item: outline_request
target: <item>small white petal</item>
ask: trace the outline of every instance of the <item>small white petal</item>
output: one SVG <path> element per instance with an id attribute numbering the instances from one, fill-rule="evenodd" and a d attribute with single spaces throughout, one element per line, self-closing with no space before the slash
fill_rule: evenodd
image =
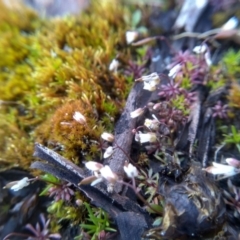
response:
<path id="1" fill-rule="evenodd" d="M 114 151 L 112 146 L 109 146 L 104 153 L 103 158 L 107 158 L 111 156 L 112 155 Z"/>
<path id="2" fill-rule="evenodd" d="M 60 122 L 61 125 L 66 125 L 71 126 L 72 124 L 68 122 Z"/>
<path id="3" fill-rule="evenodd" d="M 151 92 L 156 90 L 156 85 L 154 85 L 150 83 L 144 82 L 144 84 L 143 89 L 146 90 L 151 91 Z"/>
<path id="4" fill-rule="evenodd" d="M 207 1 L 205 0 L 197 0 L 195 1 L 196 7 L 201 9 L 206 6 Z"/>
<path id="5" fill-rule="evenodd" d="M 138 175 L 138 173 L 137 168 L 130 163 L 131 164 L 129 164 L 126 166 L 124 166 L 124 170 L 128 177 L 131 178 L 139 176 Z"/>
<path id="6" fill-rule="evenodd" d="M 139 133 L 139 139 L 140 143 L 152 142 L 156 142 L 157 141 L 157 137 L 155 133 L 150 132 L 148 133 Z"/>
<path id="7" fill-rule="evenodd" d="M 175 77 L 177 74 L 181 69 L 181 64 L 179 64 L 175 65 L 172 69 L 170 69 L 168 76 L 174 78 L 175 78 Z"/>
<path id="8" fill-rule="evenodd" d="M 104 132 L 101 134 L 101 138 L 105 140 L 105 141 L 112 142 L 114 141 L 114 135 L 110 133 Z"/>
<path id="9" fill-rule="evenodd" d="M 232 30 L 236 28 L 238 24 L 238 19 L 235 17 L 233 17 L 229 19 L 221 28 L 223 30 Z"/>
<path id="10" fill-rule="evenodd" d="M 135 132 L 135 137 L 134 138 L 136 142 L 140 142 L 140 139 L 138 131 L 136 134 Z"/>
<path id="11" fill-rule="evenodd" d="M 232 166 L 221 164 L 214 162 L 213 163 L 214 169 L 212 173 L 215 174 L 225 174 L 230 173 L 228 174 L 235 173 L 235 168 Z"/>
<path id="12" fill-rule="evenodd" d="M 201 44 L 203 45 L 196 46 L 193 48 L 193 52 L 195 52 L 197 54 L 205 53 L 208 49 L 206 44 Z"/>
<path id="13" fill-rule="evenodd" d="M 73 119 L 82 124 L 86 123 L 86 119 L 80 112 L 76 111 L 73 116 Z"/>
<path id="14" fill-rule="evenodd" d="M 92 186 L 93 186 L 103 181 L 103 178 L 98 178 L 92 182 L 91 185 Z"/>
<path id="15" fill-rule="evenodd" d="M 210 53 L 208 51 L 204 54 L 205 60 L 208 66 L 211 66 L 212 64 L 211 58 L 210 57 Z"/>
<path id="16" fill-rule="evenodd" d="M 136 81 L 140 81 L 144 82 L 144 87 L 142 88 L 149 91 L 153 91 L 156 90 L 157 85 L 160 83 L 160 79 L 158 74 L 155 72 L 149 75 L 143 76 L 141 78 L 134 80 Z"/>
<path id="17" fill-rule="evenodd" d="M 10 190 L 17 191 L 29 185 L 29 181 L 28 177 L 24 177 L 24 178 L 16 182 L 16 184 L 15 184 L 9 188 L 12 189 Z"/>
<path id="18" fill-rule="evenodd" d="M 139 79 L 134 80 L 136 81 L 151 82 L 156 82 L 157 84 L 160 83 L 160 79 L 158 74 L 155 72 L 152 73 L 148 75 L 143 76 Z"/>
<path id="19" fill-rule="evenodd" d="M 119 67 L 119 61 L 115 59 L 113 59 L 109 66 L 109 71 L 117 71 L 118 67 Z"/>
<path id="20" fill-rule="evenodd" d="M 144 109 L 143 108 L 139 108 L 130 113 L 131 118 L 135 118 L 143 114 L 144 113 Z"/>
<path id="21" fill-rule="evenodd" d="M 98 171 L 104 166 L 102 164 L 92 161 L 87 162 L 85 164 L 86 168 L 87 168 L 92 171 Z"/>
<path id="22" fill-rule="evenodd" d="M 138 32 L 134 31 L 127 31 L 125 35 L 126 36 L 126 40 L 127 44 L 130 44 L 136 40 L 138 36 Z"/>
<path id="23" fill-rule="evenodd" d="M 100 169 L 101 176 L 108 181 L 114 183 L 112 182 L 116 182 L 118 178 L 117 177 L 117 176 L 111 169 L 108 165 L 105 165 L 104 167 Z"/>

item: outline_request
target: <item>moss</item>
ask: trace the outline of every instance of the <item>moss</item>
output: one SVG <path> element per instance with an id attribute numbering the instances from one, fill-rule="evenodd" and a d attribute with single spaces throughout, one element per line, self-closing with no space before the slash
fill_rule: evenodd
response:
<path id="1" fill-rule="evenodd" d="M 75 206 L 77 207 L 75 207 L 65 203 L 64 201 L 60 200 L 56 202 L 54 202 L 48 207 L 48 211 L 54 219 L 52 219 L 52 222 L 56 222 L 53 220 L 57 220 L 58 222 L 59 223 L 64 220 L 71 220 L 72 224 L 76 224 L 80 222 L 84 214 L 84 210 L 86 210 L 82 207 Z M 55 230 L 57 226 L 52 226 L 53 230 L 55 227 Z"/>
<path id="2" fill-rule="evenodd" d="M 231 87 L 230 91 L 229 92 L 228 101 L 229 99 L 229 105 L 232 107 L 236 108 L 240 108 L 240 85 L 236 82 L 234 82 Z"/>
<path id="3" fill-rule="evenodd" d="M 37 135 L 40 141 L 44 141 L 46 145 L 50 140 L 53 145 L 61 144 L 64 149 L 63 155 L 69 159 L 72 159 L 76 164 L 81 156 L 88 148 L 90 138 L 91 139 L 98 139 L 104 128 L 98 123 L 96 114 L 91 104 L 89 104 L 80 100 L 75 100 L 66 103 L 59 107 L 47 122 L 45 125 L 41 126 L 37 129 Z M 82 124 L 73 119 L 73 116 L 76 111 L 82 113 L 86 119 L 86 124 Z"/>
<path id="4" fill-rule="evenodd" d="M 0 110 L 1 141 L 2 159 L 13 164 L 17 163 L 24 168 L 28 168 L 32 158 L 33 143 L 37 140 L 51 146 L 60 145 L 64 147 L 63 155 L 78 162 L 82 154 L 87 148 L 89 139 L 97 140 L 103 130 L 111 130 L 113 121 L 124 101 L 124 97 L 127 90 L 127 84 L 123 77 L 111 74 L 108 70 L 108 66 L 116 52 L 116 45 L 126 29 L 123 17 L 127 12 L 121 4 L 114 4 L 110 1 L 94 1 L 88 10 L 79 16 L 71 16 L 59 19 L 41 19 L 32 11 L 20 6 L 15 9 L 8 8 L 0 1 L 1 10 L 0 17 L 0 52 L 1 56 L 0 63 L 0 95 L 2 101 L 12 103 L 4 105 Z M 86 129 L 78 123 L 73 121 L 72 116 L 75 111 L 79 111 L 88 118 L 88 128 Z M 67 121 L 72 127 L 60 124 Z"/>

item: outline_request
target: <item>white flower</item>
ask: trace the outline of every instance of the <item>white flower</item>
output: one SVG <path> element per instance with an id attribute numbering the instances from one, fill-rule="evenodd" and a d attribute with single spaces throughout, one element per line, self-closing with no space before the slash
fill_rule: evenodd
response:
<path id="1" fill-rule="evenodd" d="M 137 133 L 136 131 L 135 136 L 134 138 L 136 142 L 140 142 L 140 139 L 138 131 Z"/>
<path id="2" fill-rule="evenodd" d="M 144 108 L 139 108 L 130 113 L 131 118 L 135 118 L 143 114 L 144 112 Z"/>
<path id="3" fill-rule="evenodd" d="M 236 28 L 238 24 L 238 19 L 235 17 L 233 17 L 229 19 L 221 28 L 223 30 L 232 30 Z"/>
<path id="4" fill-rule="evenodd" d="M 239 169 L 236 168 L 232 166 L 221 164 L 214 162 L 213 161 L 213 166 L 207 167 L 206 169 L 202 169 L 208 172 L 209 173 L 216 175 L 223 175 L 222 179 L 223 178 L 224 178 L 232 176 L 238 174 L 240 172 Z"/>
<path id="5" fill-rule="evenodd" d="M 105 140 L 105 141 L 112 142 L 114 141 L 114 135 L 110 133 L 104 132 L 101 134 L 101 138 Z"/>
<path id="6" fill-rule="evenodd" d="M 181 64 L 179 64 L 175 65 L 172 69 L 170 69 L 168 76 L 174 78 L 175 78 L 175 77 L 177 74 L 181 69 Z"/>
<path id="7" fill-rule="evenodd" d="M 11 182 L 7 184 L 4 188 L 9 188 L 14 191 L 17 191 L 29 185 L 30 182 L 28 177 L 24 177 L 24 178 L 18 181 Z"/>
<path id="8" fill-rule="evenodd" d="M 109 66 L 109 71 L 115 71 L 116 72 L 119 66 L 119 61 L 115 59 L 113 59 Z"/>
<path id="9" fill-rule="evenodd" d="M 201 44 L 203 45 L 196 46 L 193 48 L 193 52 L 195 52 L 197 54 L 205 53 L 208 49 L 206 44 Z"/>
<path id="10" fill-rule="evenodd" d="M 138 36 L 139 35 L 137 31 L 127 31 L 125 34 L 127 44 L 130 44 L 136 40 Z"/>
<path id="11" fill-rule="evenodd" d="M 124 165 L 124 170 L 128 177 L 131 178 L 138 176 L 138 173 L 137 168 L 130 163 L 127 163 L 127 165 Z"/>
<path id="12" fill-rule="evenodd" d="M 82 124 L 85 124 L 86 123 L 86 119 L 80 112 L 76 111 L 73 116 L 73 119 Z"/>
<path id="13" fill-rule="evenodd" d="M 155 142 L 157 141 L 157 137 L 156 134 L 151 132 L 147 133 L 140 133 L 142 132 L 138 133 L 139 142 L 142 143 L 151 142 Z"/>
<path id="14" fill-rule="evenodd" d="M 103 178 L 100 177 L 96 179 L 91 183 L 91 186 L 94 186 L 99 183 L 103 181 Z"/>
<path id="15" fill-rule="evenodd" d="M 153 92 L 154 91 L 156 90 L 156 86 L 151 84 L 152 83 L 147 82 L 144 82 L 144 84 L 143 89 L 149 91 Z"/>
<path id="16" fill-rule="evenodd" d="M 117 175 L 114 173 L 108 165 L 105 165 L 104 167 L 100 169 L 101 176 L 109 182 L 111 183 L 115 183 L 118 179 Z"/>
<path id="17" fill-rule="evenodd" d="M 87 168 L 92 171 L 95 172 L 95 171 L 99 171 L 103 166 L 102 164 L 92 161 L 89 161 L 85 163 L 86 168 Z"/>
<path id="18" fill-rule="evenodd" d="M 208 66 L 211 66 L 212 64 L 212 63 L 209 50 L 206 44 L 202 44 L 202 45 L 194 47 L 193 52 L 195 52 L 197 54 L 204 54 L 205 60 Z"/>
<path id="19" fill-rule="evenodd" d="M 104 153 L 103 158 L 107 158 L 111 156 L 112 155 L 114 151 L 112 146 L 109 146 Z"/>
<path id="20" fill-rule="evenodd" d="M 145 119 L 144 125 L 150 129 L 154 131 L 155 131 L 159 129 L 159 124 L 160 124 L 155 118 L 154 120 L 150 119 L 146 118 L 148 119 Z"/>
<path id="21" fill-rule="evenodd" d="M 157 73 L 155 72 L 149 75 L 143 76 L 141 78 L 134 80 L 137 81 L 143 81 L 144 83 L 144 87 L 142 88 L 149 91 L 153 91 L 156 90 L 156 86 L 160 83 L 160 79 Z"/>
<path id="22" fill-rule="evenodd" d="M 204 54 L 205 60 L 208 66 L 211 66 L 212 64 L 212 63 L 209 51 L 208 51 Z"/>

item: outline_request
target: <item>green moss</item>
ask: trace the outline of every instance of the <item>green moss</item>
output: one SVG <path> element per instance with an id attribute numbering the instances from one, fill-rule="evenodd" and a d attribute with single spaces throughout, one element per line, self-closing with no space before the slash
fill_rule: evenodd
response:
<path id="1" fill-rule="evenodd" d="M 1 56 L 0 63 L 0 95 L 2 101 L 14 102 L 3 106 L 0 110 L 1 141 L 2 159 L 27 168 L 32 160 L 33 143 L 37 140 L 49 146 L 60 145 L 64 147 L 63 155 L 78 162 L 82 153 L 88 149 L 88 140 L 98 140 L 102 130 L 111 130 L 113 125 L 112 118 L 114 119 L 124 101 L 125 94 L 127 90 L 127 82 L 120 76 L 111 74 L 108 70 L 109 64 L 116 53 L 115 46 L 122 36 L 126 29 L 123 17 L 127 12 L 121 4 L 114 4 L 110 1 L 94 1 L 88 10 L 79 16 L 71 16 L 59 19 L 41 19 L 34 13 L 28 9 L 18 6 L 17 10 L 9 9 L 0 1 L 1 10 L 0 17 L 0 52 Z M 72 117 L 75 111 L 79 111 L 88 118 L 88 130 L 73 121 Z M 61 122 L 69 122 L 73 128 L 64 126 Z"/>
<path id="2" fill-rule="evenodd" d="M 52 202 L 52 204 L 48 207 L 48 211 L 51 215 L 55 217 L 55 220 L 59 221 L 57 222 L 59 223 L 64 220 L 71 220 L 72 224 L 77 224 L 82 219 L 84 212 L 84 208 L 71 206 L 63 201 L 61 200 L 60 200 L 56 202 Z"/>
<path id="3" fill-rule="evenodd" d="M 229 75 L 233 77 L 239 77 L 240 75 L 239 67 L 240 65 L 240 51 L 236 52 L 233 50 L 229 50 L 222 60 L 225 65 L 226 69 L 226 70 L 228 74 Z"/>

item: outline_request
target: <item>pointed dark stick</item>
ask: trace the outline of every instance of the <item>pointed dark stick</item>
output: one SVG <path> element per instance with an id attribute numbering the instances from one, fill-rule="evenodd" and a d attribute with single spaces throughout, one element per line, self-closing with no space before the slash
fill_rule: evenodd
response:
<path id="1" fill-rule="evenodd" d="M 118 175 L 121 180 L 124 175 L 123 167 L 126 160 L 126 154 L 130 156 L 130 151 L 132 146 L 133 136 L 132 130 L 136 127 L 136 123 L 137 119 L 135 117 L 134 119 L 130 117 L 130 113 L 138 108 L 143 107 L 146 105 L 152 93 L 142 89 L 144 88 L 142 83 L 136 83 L 133 87 L 129 95 L 123 112 L 116 126 L 115 131 L 115 143 L 123 149 L 117 148 L 115 149 L 113 154 L 110 159 L 109 165 L 113 172 L 114 172 Z M 117 193 L 121 191 L 121 185 L 117 184 L 114 189 Z"/>
<path id="2" fill-rule="evenodd" d="M 116 193 L 109 194 L 105 189 L 105 187 L 99 187 L 99 188 L 88 185 L 78 185 L 79 182 L 84 178 L 88 176 L 83 170 L 68 160 L 58 154 L 52 150 L 37 143 L 35 146 L 34 156 L 46 161 L 47 162 L 43 162 L 37 161 L 31 164 L 31 168 L 35 168 L 51 174 L 61 179 L 71 183 L 75 185 L 78 189 L 85 193 L 94 205 L 100 207 L 109 213 L 112 217 L 116 217 L 118 213 L 125 211 L 135 212 L 144 216 L 149 221 L 150 218 L 148 213 L 136 203 L 131 200 Z"/>

